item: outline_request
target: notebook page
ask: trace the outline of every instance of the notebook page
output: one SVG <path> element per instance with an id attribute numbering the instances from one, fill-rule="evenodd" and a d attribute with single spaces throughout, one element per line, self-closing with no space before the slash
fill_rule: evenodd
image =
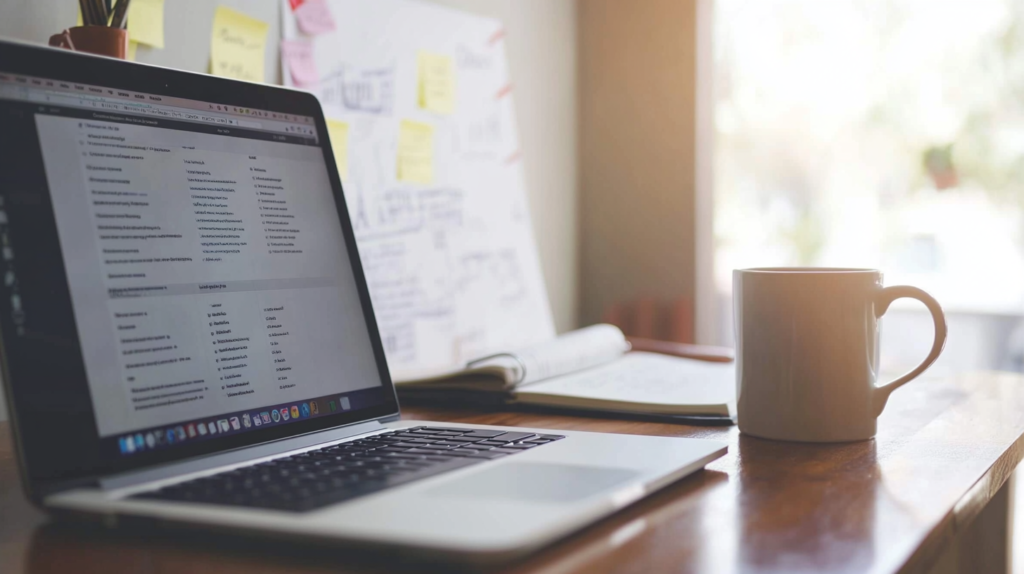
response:
<path id="1" fill-rule="evenodd" d="M 626 355 L 617 361 L 582 371 L 539 382 L 521 385 L 520 390 L 524 392 L 610 401 L 674 405 L 718 405 L 735 403 L 735 367 L 731 364 L 713 363 L 649 353 L 635 352 Z"/>
<path id="2" fill-rule="evenodd" d="M 521 385 L 587 369 L 616 360 L 629 350 L 629 344 L 620 330 L 613 325 L 599 324 L 565 334 L 551 341 L 485 359 L 470 362 L 467 366 L 471 368 L 496 365 L 508 369 L 513 381 L 522 380 Z"/>

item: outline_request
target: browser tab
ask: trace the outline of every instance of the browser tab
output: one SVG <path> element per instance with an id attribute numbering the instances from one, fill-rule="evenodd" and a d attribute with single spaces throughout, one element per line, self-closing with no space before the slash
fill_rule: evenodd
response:
<path id="1" fill-rule="evenodd" d="M 7 91 L 2 96 L 77 108 L 98 108 L 109 111 L 174 120 L 208 123 L 224 126 L 237 126 L 249 129 L 271 132 L 302 134 L 310 140 L 304 143 L 317 143 L 316 131 L 295 129 L 299 123 L 312 123 L 312 119 L 273 112 L 149 94 L 142 94 L 111 88 L 60 82 L 45 79 L 4 74 L 0 76 L 0 84 L 28 84 L 36 91 L 20 93 Z M 198 114 L 197 110 L 215 110 L 217 114 L 207 115 Z M 258 121 L 231 118 L 232 115 L 262 119 Z M 51 113 L 58 113 L 59 107 L 51 109 Z"/>

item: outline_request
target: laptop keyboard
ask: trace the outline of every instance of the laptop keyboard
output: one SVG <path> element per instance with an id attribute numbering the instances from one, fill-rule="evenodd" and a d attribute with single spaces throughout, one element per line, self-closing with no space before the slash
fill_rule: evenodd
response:
<path id="1" fill-rule="evenodd" d="M 304 512 L 376 492 L 488 460 L 502 458 L 564 438 L 564 436 L 500 430 L 430 427 L 414 427 L 371 436 L 180 483 L 153 491 L 137 494 L 133 498 L 264 508 L 287 511 Z"/>

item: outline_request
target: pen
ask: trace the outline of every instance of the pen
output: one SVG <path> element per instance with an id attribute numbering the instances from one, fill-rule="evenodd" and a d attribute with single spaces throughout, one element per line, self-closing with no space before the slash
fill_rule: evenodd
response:
<path id="1" fill-rule="evenodd" d="M 116 28 L 124 28 L 126 23 L 126 16 L 127 10 L 130 0 L 117 0 L 117 2 L 113 9 L 113 14 L 111 19 L 110 26 Z"/>

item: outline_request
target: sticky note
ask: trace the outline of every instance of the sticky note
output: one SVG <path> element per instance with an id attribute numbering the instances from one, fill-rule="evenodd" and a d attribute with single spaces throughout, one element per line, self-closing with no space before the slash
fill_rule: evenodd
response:
<path id="1" fill-rule="evenodd" d="M 434 127 L 429 124 L 408 120 L 401 120 L 398 143 L 397 180 L 407 182 L 425 184 L 430 184 L 433 180 L 433 151 Z"/>
<path id="2" fill-rule="evenodd" d="M 128 6 L 127 19 L 127 27 L 130 39 L 156 48 L 164 48 L 164 0 L 132 0 Z"/>
<path id="3" fill-rule="evenodd" d="M 343 179 L 348 177 L 348 148 L 349 124 L 338 120 L 327 119 L 327 124 L 330 140 L 339 174 Z"/>
<path id="4" fill-rule="evenodd" d="M 268 24 L 226 7 L 219 5 L 215 13 L 211 42 L 211 70 L 213 75 L 256 82 L 264 82 L 266 34 L 267 36 Z"/>
<path id="5" fill-rule="evenodd" d="M 305 0 L 298 5 L 293 7 L 293 11 L 300 30 L 307 35 L 317 35 L 329 32 L 334 31 L 336 27 L 330 8 L 326 0 Z"/>
<path id="6" fill-rule="evenodd" d="M 417 90 L 418 106 L 422 109 L 441 114 L 451 114 L 454 108 L 455 98 L 455 74 L 453 57 L 421 51 L 417 57 L 418 79 Z"/>
<path id="7" fill-rule="evenodd" d="M 319 77 L 314 56 L 313 44 L 299 40 L 281 40 L 281 53 L 287 69 L 295 85 L 302 87 L 318 83 Z"/>

